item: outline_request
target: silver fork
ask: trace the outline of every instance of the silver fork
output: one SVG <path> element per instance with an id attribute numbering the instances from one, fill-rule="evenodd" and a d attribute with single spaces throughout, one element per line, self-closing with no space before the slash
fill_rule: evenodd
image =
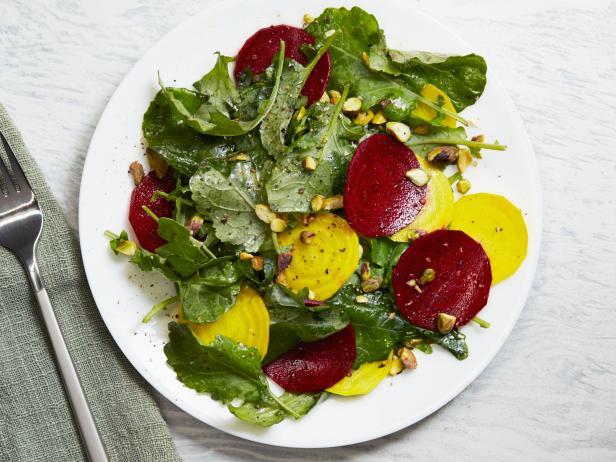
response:
<path id="1" fill-rule="evenodd" d="M 93 462 L 104 462 L 108 460 L 101 440 L 64 340 L 48 296 L 43 284 L 37 264 L 36 249 L 43 225 L 43 215 L 28 181 L 4 135 L 0 131 L 0 137 L 9 162 L 5 163 L 0 155 L 0 183 L 4 190 L 0 189 L 0 245 L 12 251 L 22 262 L 26 268 L 40 307 L 66 391 L 89 458 Z"/>

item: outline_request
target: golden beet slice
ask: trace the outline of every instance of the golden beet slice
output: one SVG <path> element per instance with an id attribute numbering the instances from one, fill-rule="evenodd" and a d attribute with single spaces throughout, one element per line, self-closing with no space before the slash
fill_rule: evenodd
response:
<path id="1" fill-rule="evenodd" d="M 203 345 L 209 345 L 217 335 L 223 335 L 247 346 L 256 347 L 263 358 L 266 354 L 269 342 L 269 327 L 270 321 L 267 309 L 259 293 L 250 287 L 244 285 L 238 294 L 235 305 L 215 322 L 198 324 L 189 323 L 191 330 Z M 183 322 L 181 315 L 181 308 L 178 321 Z"/>
<path id="2" fill-rule="evenodd" d="M 334 385 L 325 390 L 329 392 L 338 395 L 347 396 L 362 395 L 371 392 L 387 375 L 391 367 L 393 356 L 393 350 L 389 355 L 387 359 L 363 364 L 356 370 L 351 371 L 341 380 Z"/>
<path id="3" fill-rule="evenodd" d="M 286 286 L 296 293 L 306 287 L 314 292 L 317 300 L 325 300 L 335 294 L 354 272 L 359 262 L 359 241 L 357 235 L 344 219 L 334 214 L 327 212 L 317 214 L 312 222 L 306 225 L 301 225 L 291 230 L 278 234 L 278 241 L 281 246 L 289 247 L 292 258 L 290 265 L 282 272 L 286 281 Z M 304 239 L 305 244 L 302 240 L 302 233 L 308 233 L 311 239 Z"/>
<path id="4" fill-rule="evenodd" d="M 514 274 L 527 256 L 528 236 L 526 226 L 521 211 L 503 196 L 485 193 L 466 195 L 456 202 L 454 206 L 454 213 L 450 228 L 463 231 L 482 244 L 490 260 L 492 272 L 492 284 L 496 284 Z"/>
<path id="5" fill-rule="evenodd" d="M 426 84 L 421 91 L 421 95 L 427 99 L 439 105 L 444 109 L 455 114 L 456 111 L 448 95 L 433 84 Z M 436 110 L 423 103 L 419 103 L 416 109 L 411 112 L 413 116 L 429 122 L 436 118 L 438 114 Z M 445 116 L 441 123 L 444 126 L 451 128 L 456 128 L 456 120 L 450 116 Z"/>

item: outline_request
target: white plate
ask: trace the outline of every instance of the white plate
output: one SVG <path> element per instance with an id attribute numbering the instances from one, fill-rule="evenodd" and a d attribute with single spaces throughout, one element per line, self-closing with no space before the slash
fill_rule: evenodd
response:
<path id="1" fill-rule="evenodd" d="M 157 70 L 168 84 L 189 87 L 214 64 L 214 51 L 233 55 L 257 28 L 279 23 L 300 25 L 305 11 L 317 16 L 325 7 L 357 5 L 376 15 L 391 48 L 463 53 L 474 51 L 453 33 L 433 19 L 398 1 L 280 0 L 259 1 L 235 0 L 211 4 L 202 12 L 171 31 L 132 68 L 109 101 L 92 139 L 83 173 L 80 198 L 79 219 L 82 252 L 89 283 L 102 317 L 121 350 L 146 380 L 169 400 L 198 419 L 223 431 L 257 442 L 288 447 L 331 447 L 361 442 L 386 435 L 416 422 L 443 406 L 474 380 L 496 354 L 512 329 L 526 300 L 533 278 L 539 251 L 541 224 L 541 202 L 537 168 L 534 155 L 521 121 L 511 101 L 490 72 L 486 92 L 475 106 L 463 113 L 477 124 L 489 139 L 497 138 L 510 147 L 506 152 L 485 152 L 483 160 L 467 174 L 473 185 L 473 192 L 488 191 L 505 195 L 523 210 L 529 232 L 528 257 L 516 274 L 492 289 L 488 305 L 480 314 L 493 325 L 487 331 L 473 324 L 465 327 L 470 353 L 468 359 L 460 361 L 438 347 L 430 357 L 418 352 L 419 369 L 387 380 L 368 396 L 353 398 L 330 397 L 299 421 L 287 420 L 268 429 L 261 429 L 239 421 L 218 403 L 183 386 L 166 363 L 162 348 L 167 338 L 167 325 L 170 314 L 158 316 L 147 326 L 139 322 L 152 305 L 173 293 L 173 287 L 157 274 L 141 274 L 122 258 L 113 256 L 103 235 L 104 230 L 129 229 L 127 211 L 132 185 L 126 169 L 131 161 L 143 158 L 140 127 L 142 115 L 157 90 Z"/>

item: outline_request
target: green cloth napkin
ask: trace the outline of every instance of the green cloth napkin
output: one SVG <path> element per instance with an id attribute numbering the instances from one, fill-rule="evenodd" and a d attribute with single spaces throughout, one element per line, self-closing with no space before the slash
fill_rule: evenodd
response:
<path id="1" fill-rule="evenodd" d="M 9 141 L 33 188 L 44 215 L 44 227 L 38 249 L 38 260 L 43 279 L 74 363 L 111 461 L 179 461 L 169 431 L 147 386 L 118 349 L 98 313 L 86 280 L 77 243 L 45 181 L 4 108 L 0 104 L 0 129 Z M 44 328 L 39 309 L 22 266 L 14 255 L 0 247 L 0 461 L 77 461 L 86 459 Z"/>

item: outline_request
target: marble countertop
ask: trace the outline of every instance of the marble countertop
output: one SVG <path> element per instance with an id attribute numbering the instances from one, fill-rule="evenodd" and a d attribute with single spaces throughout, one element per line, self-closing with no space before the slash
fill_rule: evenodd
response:
<path id="1" fill-rule="evenodd" d="M 291 461 L 326 460 L 500 460 L 616 460 L 616 335 L 613 328 L 616 303 L 616 206 L 616 149 L 611 140 L 616 130 L 616 2 L 604 0 L 585 1 L 557 0 L 504 2 L 448 0 L 408 0 L 455 30 L 485 57 L 511 95 L 526 125 L 538 158 L 544 198 L 544 225 L 542 249 L 536 280 L 521 318 L 502 350 L 483 374 L 451 403 L 418 424 L 381 439 L 348 447 L 323 450 L 293 450 L 262 446 L 232 437 L 198 422 L 161 397 L 157 397 L 184 460 L 230 461 L 235 460 Z M 19 127 L 73 228 L 77 227 L 77 203 L 81 171 L 91 135 L 108 98 L 133 63 L 166 32 L 204 7 L 201 1 L 89 0 L 78 2 L 56 0 L 3 0 L 0 5 L 0 99 Z"/>

